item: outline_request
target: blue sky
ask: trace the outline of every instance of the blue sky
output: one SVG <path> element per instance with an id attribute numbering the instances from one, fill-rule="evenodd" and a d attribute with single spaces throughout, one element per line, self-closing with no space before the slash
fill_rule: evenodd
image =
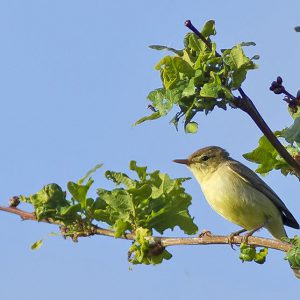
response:
<path id="1" fill-rule="evenodd" d="M 285 103 L 267 90 L 271 81 L 281 74 L 287 88 L 294 93 L 299 89 L 299 60 L 300 34 L 295 33 L 293 27 L 300 24 L 300 2 L 292 1 L 283 5 L 282 1 L 212 1 L 144 1 L 49 1 L 11 0 L 0 2 L 0 96 L 1 100 L 0 123 L 2 142 L 0 153 L 1 204 L 5 205 L 10 196 L 34 193 L 47 183 L 56 182 L 65 188 L 68 180 L 76 180 L 97 163 L 103 162 L 106 169 L 126 171 L 130 160 L 135 159 L 142 165 L 148 165 L 150 170 L 159 169 L 175 177 L 190 176 L 188 170 L 172 163 L 172 159 L 185 157 L 202 146 L 218 145 L 227 149 L 233 157 L 242 161 L 254 170 L 255 166 L 242 159 L 242 154 L 254 148 L 261 133 L 246 115 L 237 110 L 219 111 L 198 118 L 199 132 L 195 135 L 185 135 L 181 128 L 177 133 L 168 122 L 170 117 L 132 128 L 134 121 L 148 113 L 146 97 L 149 91 L 160 86 L 159 74 L 152 67 L 165 53 L 148 49 L 149 44 L 162 44 L 181 49 L 183 36 L 188 30 L 182 25 L 187 18 L 200 28 L 206 20 L 215 19 L 218 33 L 216 39 L 219 49 L 229 47 L 242 41 L 256 41 L 257 47 L 249 49 L 249 55 L 260 53 L 259 69 L 250 73 L 244 87 L 273 130 L 280 129 L 291 124 Z M 58 237 L 47 237 L 48 233 L 56 230 L 54 226 L 21 221 L 17 216 L 1 213 L 0 223 L 1 245 L 0 299 L 9 299 L 219 299 L 225 295 L 233 299 L 276 299 L 293 297 L 300 289 L 281 253 L 271 251 L 264 266 L 248 263 L 240 263 L 237 252 L 227 246 L 175 247 L 171 249 L 174 259 L 159 266 L 135 266 L 131 272 L 126 258 L 130 242 L 104 237 L 83 238 L 76 244 Z M 193 197 L 191 213 L 200 229 L 208 229 L 217 234 L 227 234 L 238 229 L 214 213 L 207 204 L 196 181 L 192 180 L 184 186 Z M 296 179 L 275 172 L 264 178 L 280 196 L 300 222 L 299 184 Z M 109 187 L 103 176 L 104 169 L 95 174 L 96 186 Z M 41 238 L 46 238 L 40 251 L 30 251 L 30 244 Z M 182 236 L 181 231 L 175 230 L 174 235 Z M 258 235 L 268 236 L 268 232 L 262 231 Z M 299 232 L 287 230 L 291 236 Z"/>

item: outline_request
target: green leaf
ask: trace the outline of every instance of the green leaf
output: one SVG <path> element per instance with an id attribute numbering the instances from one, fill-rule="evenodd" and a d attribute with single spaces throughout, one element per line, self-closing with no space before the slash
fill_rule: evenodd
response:
<path id="1" fill-rule="evenodd" d="M 218 84 L 213 82 L 212 83 L 208 83 L 204 84 L 204 85 L 200 92 L 200 96 L 208 98 L 213 98 L 217 99 L 219 97 L 219 93 L 222 91 L 222 87 Z"/>
<path id="2" fill-rule="evenodd" d="M 150 45 L 149 48 L 156 50 L 165 50 L 173 52 L 178 55 L 181 56 L 183 55 L 183 51 L 182 50 L 178 50 L 173 48 L 161 45 Z"/>
<path id="3" fill-rule="evenodd" d="M 232 79 L 231 88 L 234 89 L 238 89 L 242 84 L 245 81 L 247 73 L 247 70 L 243 69 L 239 69 L 232 73 L 231 77 Z"/>
<path id="4" fill-rule="evenodd" d="M 256 46 L 256 43 L 254 42 L 243 42 L 239 44 L 242 46 Z"/>
<path id="5" fill-rule="evenodd" d="M 188 133 L 197 133 L 198 129 L 198 124 L 195 122 L 192 122 L 188 123 L 185 127 L 185 131 Z"/>
<path id="6" fill-rule="evenodd" d="M 135 180 L 131 179 L 129 176 L 124 173 L 116 172 L 107 170 L 105 173 L 106 178 L 113 181 L 116 185 L 120 185 L 122 184 L 129 188 L 132 188 L 136 186 L 136 184 Z"/>
<path id="7" fill-rule="evenodd" d="M 148 116 L 143 117 L 136 121 L 133 126 L 139 125 L 140 124 L 146 121 L 153 120 L 157 119 L 161 117 L 161 115 L 159 111 L 158 111 L 156 112 L 155 112 L 152 114 Z"/>
<path id="8" fill-rule="evenodd" d="M 104 165 L 102 164 L 97 164 L 97 165 L 87 172 L 86 175 L 79 180 L 78 181 L 77 183 L 80 185 L 83 184 L 84 181 L 94 173 L 100 168 Z"/>
<path id="9" fill-rule="evenodd" d="M 47 217 L 53 217 L 57 214 L 57 210 L 58 210 L 62 207 L 69 206 L 69 202 L 66 199 L 66 193 L 62 190 L 60 186 L 56 184 L 47 184 L 39 191 L 35 194 L 28 196 L 30 197 L 20 196 L 21 201 L 29 203 L 33 205 L 35 209 L 35 215 L 39 221 Z"/>
<path id="10" fill-rule="evenodd" d="M 300 117 L 299 117 L 295 119 L 293 125 L 288 128 L 284 129 L 281 133 L 283 138 L 284 137 L 285 138 L 287 142 L 291 143 L 291 144 L 295 142 L 298 143 L 300 143 Z"/>
<path id="11" fill-rule="evenodd" d="M 94 181 L 90 177 L 86 185 L 79 184 L 72 182 L 68 182 L 67 186 L 69 191 L 74 199 L 74 200 L 78 201 L 83 209 L 86 209 L 86 206 L 87 194 L 90 188 Z"/>
<path id="12" fill-rule="evenodd" d="M 136 161 L 132 160 L 131 162 L 130 160 L 130 166 L 129 164 L 130 170 L 135 171 L 138 175 L 139 179 L 143 181 L 144 180 L 146 179 L 147 174 L 146 170 L 147 172 L 147 167 L 141 167 L 137 166 L 137 165 Z"/>
<path id="13" fill-rule="evenodd" d="M 194 33 L 189 33 L 185 36 L 184 43 L 186 48 L 189 49 L 190 49 L 198 53 L 199 53 L 204 50 L 205 50 L 206 46 Z"/>
<path id="14" fill-rule="evenodd" d="M 212 35 L 216 35 L 215 22 L 214 20 L 210 20 L 206 22 L 201 32 L 204 37 L 208 37 Z"/>
<path id="15" fill-rule="evenodd" d="M 256 172 L 262 174 L 266 174 L 270 171 L 274 169 L 279 169 L 287 166 L 287 164 L 278 154 L 276 150 L 264 135 L 259 139 L 259 143 L 258 147 L 251 152 L 244 154 L 243 157 L 252 162 L 258 163 L 260 165 L 259 166 L 256 170 Z"/>
<path id="16" fill-rule="evenodd" d="M 287 243 L 288 242 L 294 245 L 294 247 L 289 250 L 286 255 L 285 259 L 288 260 L 289 263 L 291 267 L 296 269 L 300 269 L 300 237 L 298 236 L 296 236 L 292 239 L 287 239 Z"/>
<path id="17" fill-rule="evenodd" d="M 47 235 L 52 237 L 61 236 L 61 233 L 57 232 L 51 232 Z"/>
<path id="18" fill-rule="evenodd" d="M 37 241 L 31 245 L 31 250 L 37 250 L 42 246 L 43 242 L 43 240 L 39 240 Z"/>
<path id="19" fill-rule="evenodd" d="M 268 254 L 268 248 L 265 247 L 265 248 L 258 250 L 260 251 L 256 253 L 254 260 L 256 263 L 261 264 L 265 263 L 267 254 Z"/>
<path id="20" fill-rule="evenodd" d="M 171 90 L 181 79 L 181 75 L 184 75 L 190 78 L 194 75 L 194 71 L 190 64 L 180 57 L 165 56 L 156 66 L 155 69 L 160 70 L 162 75 L 163 81 L 164 86 L 166 90 Z"/>
<path id="21" fill-rule="evenodd" d="M 191 78 L 193 75 L 194 77 L 195 72 L 191 65 L 183 59 L 179 57 L 173 57 L 173 64 L 178 71 L 179 72 Z"/>
<path id="22" fill-rule="evenodd" d="M 33 204 L 35 206 L 39 206 L 45 204 L 57 203 L 58 204 L 63 205 L 67 203 L 65 198 L 66 196 L 65 192 L 62 191 L 61 187 L 56 184 L 50 184 L 46 185 L 39 191 L 35 194 L 28 197 L 23 196 L 19 196 L 21 201 Z"/>
<path id="23" fill-rule="evenodd" d="M 182 93 L 183 98 L 184 97 L 187 97 L 191 96 L 195 94 L 195 78 L 191 78 L 189 81 L 188 85 L 185 87 Z"/>
<path id="24" fill-rule="evenodd" d="M 143 227 L 153 228 L 160 233 L 162 233 L 167 229 L 172 229 L 176 226 L 180 227 L 186 234 L 193 234 L 197 231 L 197 227 L 194 223 L 188 211 L 188 207 L 191 203 L 191 196 L 185 193 L 185 191 L 182 187 L 182 182 L 188 179 L 186 178 L 172 179 L 166 174 L 157 173 L 153 172 L 151 175 L 151 181 L 153 182 L 152 191 L 152 198 L 149 199 L 147 210 L 152 210 L 150 215 L 146 219 L 146 223 L 143 223 Z"/>
<path id="25" fill-rule="evenodd" d="M 126 190 L 120 189 L 115 189 L 110 191 L 103 189 L 98 189 L 97 192 L 99 196 L 96 201 L 97 203 L 101 202 L 102 208 L 95 209 L 93 216 L 97 221 L 101 221 L 107 223 L 112 226 L 115 231 L 115 237 L 121 237 L 127 230 L 134 231 L 137 226 L 137 221 L 135 213 L 135 208 L 132 197 Z"/>
<path id="26" fill-rule="evenodd" d="M 261 249 L 257 252 L 255 247 L 254 246 L 243 243 L 240 246 L 240 255 L 239 257 L 243 262 L 246 261 L 248 262 L 253 261 L 259 264 L 263 264 L 265 262 L 267 254 L 268 254 L 268 248 L 265 248 Z"/>
<path id="27" fill-rule="evenodd" d="M 260 56 L 259 55 L 255 55 L 251 57 L 251 60 L 256 60 L 260 59 Z"/>
<path id="28" fill-rule="evenodd" d="M 120 219 L 116 221 L 114 225 L 115 232 L 114 234 L 115 238 L 119 238 L 119 237 L 123 236 L 124 232 L 128 229 L 130 228 L 130 224 L 128 222 L 124 222 L 124 221 Z"/>
<path id="29" fill-rule="evenodd" d="M 231 49 L 230 53 L 226 60 L 227 64 L 229 64 L 232 68 L 233 70 L 237 70 L 243 67 L 251 62 L 249 58 L 245 56 L 244 52 L 241 45 L 239 44 L 237 45 Z"/>
<path id="30" fill-rule="evenodd" d="M 257 68 L 257 65 L 253 63 L 253 61 L 245 55 L 242 46 L 245 45 L 254 45 L 254 43 L 250 42 L 246 43 L 242 43 L 235 46 L 231 49 L 226 49 L 228 50 L 223 51 L 222 57 L 223 57 L 225 63 L 229 66 L 230 70 L 228 73 L 231 78 L 232 82 L 231 83 L 231 87 L 232 89 L 236 89 L 240 87 L 242 83 L 246 78 L 247 73 L 249 70 Z M 254 56 L 253 59 L 258 59 L 258 56 Z"/>
<path id="31" fill-rule="evenodd" d="M 160 88 L 150 92 L 147 98 L 151 101 L 153 106 L 157 109 L 159 113 L 157 115 L 157 113 L 150 115 L 154 117 L 159 116 L 157 117 L 165 115 L 172 109 L 173 105 L 173 101 L 168 100 L 167 97 L 167 92 L 164 88 Z"/>
<path id="32" fill-rule="evenodd" d="M 71 205 L 63 207 L 60 208 L 59 215 L 64 217 L 65 216 L 73 216 L 73 218 L 75 218 L 76 214 L 81 211 L 81 205 L 79 204 L 74 204 L 76 205 Z"/>
<path id="33" fill-rule="evenodd" d="M 244 262 L 245 261 L 252 261 L 255 257 L 256 253 L 255 248 L 244 243 L 243 242 L 240 246 L 240 254 L 239 258 Z"/>

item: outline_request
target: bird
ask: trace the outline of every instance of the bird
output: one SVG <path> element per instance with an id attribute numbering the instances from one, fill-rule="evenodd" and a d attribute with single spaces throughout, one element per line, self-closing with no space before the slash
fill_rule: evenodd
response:
<path id="1" fill-rule="evenodd" d="M 175 159 L 174 162 L 186 165 L 190 170 L 198 182 L 207 201 L 212 208 L 220 215 L 229 221 L 243 228 L 230 236 L 234 235 L 247 231 L 246 236 L 247 238 L 259 229 L 264 228 L 268 230 L 275 239 L 281 240 L 287 236 L 284 226 L 285 225 L 299 230 L 299 224 L 283 202 L 275 192 L 252 170 L 240 162 L 231 158 L 228 152 L 223 148 L 216 146 L 209 146 L 198 150 L 192 154 L 186 159 Z M 300 280 L 300 270 L 297 269 L 295 274 Z"/>

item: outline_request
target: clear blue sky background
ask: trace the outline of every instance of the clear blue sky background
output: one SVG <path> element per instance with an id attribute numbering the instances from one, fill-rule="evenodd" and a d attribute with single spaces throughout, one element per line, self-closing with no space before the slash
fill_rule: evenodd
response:
<path id="1" fill-rule="evenodd" d="M 208 19 L 216 19 L 218 34 L 216 38 L 219 47 L 229 47 L 241 41 L 255 41 L 257 46 L 248 50 L 250 55 L 257 53 L 261 55 L 260 68 L 247 77 L 246 89 L 273 130 L 279 129 L 292 124 L 284 102 L 267 90 L 271 82 L 279 73 L 284 79 L 285 84 L 294 94 L 299 87 L 299 60 L 300 34 L 294 32 L 294 25 L 300 25 L 300 1 L 290 1 L 286 4 L 281 1 L 157 1 L 79 1 L 75 0 L 53 1 L 10 0 L 0 2 L 0 89 L 1 109 L 0 114 L 1 142 L 0 154 L 1 204 L 6 204 L 9 196 L 34 193 L 47 183 L 56 182 L 65 188 L 67 180 L 76 180 L 97 163 L 103 162 L 106 169 L 126 171 L 130 160 L 134 159 L 153 170 L 158 169 L 177 177 L 190 176 L 188 170 L 172 163 L 172 159 L 184 157 L 201 147 L 209 145 L 219 145 L 226 148 L 234 158 L 241 160 L 251 167 L 256 167 L 242 159 L 242 154 L 254 148 L 261 133 L 246 115 L 237 110 L 215 111 L 211 115 L 199 117 L 199 134 L 186 136 L 181 129 L 178 133 L 168 123 L 170 117 L 134 128 L 131 123 L 148 113 L 146 97 L 149 91 L 160 86 L 159 74 L 152 67 L 165 53 L 148 49 L 149 44 L 163 44 L 181 48 L 183 35 L 188 31 L 182 24 L 189 18 L 199 27 Z M 21 221 L 14 215 L 1 213 L 0 222 L 1 246 L 0 299 L 242 299 L 271 299 L 294 298 L 300 292 L 300 281 L 295 280 L 281 252 L 270 251 L 266 264 L 262 266 L 252 263 L 240 263 L 237 251 L 232 251 L 229 246 L 178 247 L 171 249 L 174 259 L 159 266 L 135 266 L 131 272 L 126 257 L 130 242 L 103 237 L 84 238 L 76 244 L 58 237 L 47 237 L 48 233 L 55 230 L 54 226 Z M 194 196 L 191 211 L 200 229 L 209 229 L 214 233 L 227 234 L 238 229 L 211 211 L 194 179 L 185 185 L 188 192 Z M 291 177 L 284 178 L 277 171 L 264 178 L 278 193 L 300 222 L 299 182 Z M 40 251 L 30 251 L 30 244 L 41 238 L 46 238 Z M 97 186 L 109 187 L 103 176 L 104 168 L 95 177 Z M 299 232 L 287 230 L 291 236 Z M 269 236 L 264 230 L 258 235 Z M 177 229 L 175 235 L 183 235 Z"/>

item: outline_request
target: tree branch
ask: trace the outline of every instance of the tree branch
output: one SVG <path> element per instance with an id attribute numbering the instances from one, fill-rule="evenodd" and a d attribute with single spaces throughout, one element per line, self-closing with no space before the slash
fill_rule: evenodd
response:
<path id="1" fill-rule="evenodd" d="M 297 162 L 288 152 L 285 148 L 280 142 L 277 138 L 264 120 L 254 104 L 250 98 L 245 93 L 241 87 L 238 90 L 241 96 L 236 98 L 233 103 L 236 107 L 242 110 L 248 114 L 252 119 L 258 127 L 277 151 L 282 158 L 294 169 L 297 176 L 300 180 L 300 166 Z M 206 44 L 209 49 L 213 49 L 212 48 L 210 41 L 205 38 L 193 25 L 190 20 L 185 21 L 185 26 L 189 28 L 193 32 Z M 216 52 L 217 57 L 222 55 Z"/>
<path id="2" fill-rule="evenodd" d="M 238 101 L 235 101 L 235 105 L 249 115 L 258 127 L 277 151 L 285 160 L 295 171 L 298 178 L 300 178 L 300 166 L 288 152 L 285 148 L 280 142 L 269 127 L 260 114 L 252 101 L 245 93 L 242 88 L 239 88 L 239 92 L 241 96 Z"/>
<path id="3" fill-rule="evenodd" d="M 198 237 L 168 237 L 150 236 L 149 239 L 161 244 L 164 247 L 183 245 L 201 245 L 224 244 L 230 244 L 240 245 L 243 241 L 243 236 L 234 236 L 231 240 L 226 236 L 213 235 L 209 232 L 205 232 Z M 272 249 L 281 251 L 286 252 L 291 249 L 294 245 L 288 243 L 273 239 L 250 236 L 246 244 L 251 245 L 258 247 L 266 247 Z M 76 233 L 76 241 L 78 237 L 85 237 L 95 235 L 100 235 L 112 237 L 115 237 L 115 233 L 113 230 L 101 228 L 95 225 L 91 230 L 82 232 Z M 19 209 L 14 207 L 8 207 L 0 206 L 0 211 L 2 211 L 14 214 L 20 216 L 22 220 L 38 221 L 36 218 L 34 213 L 30 213 Z M 135 240 L 135 233 L 127 233 L 120 238 L 128 240 Z M 44 219 L 39 222 L 43 222 L 56 225 L 63 225 L 58 222 L 51 219 Z M 69 236 L 67 234 L 63 236 Z"/>

